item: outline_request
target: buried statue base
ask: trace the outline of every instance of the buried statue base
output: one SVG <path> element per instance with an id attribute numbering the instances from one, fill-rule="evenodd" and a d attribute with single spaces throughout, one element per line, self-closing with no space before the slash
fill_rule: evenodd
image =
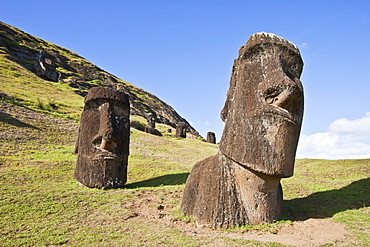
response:
<path id="1" fill-rule="evenodd" d="M 272 223 L 272 219 L 277 219 L 281 217 L 282 205 L 282 190 L 279 177 L 271 177 L 264 174 L 252 171 L 232 161 L 219 152 L 216 156 L 209 157 L 197 163 L 193 168 L 191 174 L 188 178 L 181 207 L 182 212 L 195 218 L 198 226 L 208 226 L 214 228 L 226 228 L 248 224 L 251 225 L 256 225 L 262 222 Z"/>
<path id="2" fill-rule="evenodd" d="M 303 62 L 296 46 L 280 37 L 273 34 L 258 33 L 251 36 L 246 45 L 241 47 L 239 51 L 239 57 L 235 60 L 229 88 L 225 105 L 221 113 L 221 117 L 225 124 L 217 155 L 203 160 L 195 164 L 187 180 L 181 204 L 181 211 L 186 215 L 194 217 L 199 225 L 204 225 L 214 228 L 228 228 L 247 224 L 254 225 L 273 222 L 281 217 L 283 196 L 280 180 L 293 175 L 295 155 L 298 142 L 303 114 L 303 88 L 299 79 L 303 68 Z"/>

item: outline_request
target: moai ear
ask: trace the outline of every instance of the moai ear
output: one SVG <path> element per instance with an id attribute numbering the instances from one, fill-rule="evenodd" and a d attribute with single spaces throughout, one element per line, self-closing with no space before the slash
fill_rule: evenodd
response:
<path id="1" fill-rule="evenodd" d="M 225 102 L 225 104 L 222 110 L 221 111 L 221 119 L 224 123 L 228 117 L 228 113 L 229 113 L 231 99 L 233 98 L 236 85 L 236 80 L 233 80 L 234 77 L 236 77 L 236 73 L 237 61 L 235 58 L 234 63 L 232 70 L 232 73 L 230 81 L 230 85 L 229 89 L 227 93 L 227 98 Z M 243 47 L 239 48 L 242 49 Z"/>

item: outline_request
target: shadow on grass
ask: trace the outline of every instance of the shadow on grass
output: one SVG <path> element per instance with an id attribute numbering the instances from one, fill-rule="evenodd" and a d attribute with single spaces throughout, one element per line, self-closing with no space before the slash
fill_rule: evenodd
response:
<path id="1" fill-rule="evenodd" d="M 125 185 L 124 188 L 130 188 L 149 187 L 155 187 L 169 185 L 178 185 L 185 184 L 186 180 L 189 175 L 189 173 L 181 173 L 179 174 L 171 174 L 158 177 L 138 182 Z"/>
<path id="2" fill-rule="evenodd" d="M 370 206 L 370 178 L 369 178 L 356 181 L 345 187 L 338 189 L 314 193 L 304 198 L 298 198 L 284 201 L 284 207 L 283 218 L 289 220 L 306 220 L 310 218 L 324 218 L 331 217 L 335 214 L 341 212 L 352 209 L 358 209 L 363 207 Z"/>
<path id="3" fill-rule="evenodd" d="M 37 129 L 39 130 L 39 128 L 33 126 L 23 122 L 15 118 L 14 118 L 10 115 L 6 113 L 2 112 L 0 112 L 0 121 L 4 122 L 17 127 L 23 127 Z"/>

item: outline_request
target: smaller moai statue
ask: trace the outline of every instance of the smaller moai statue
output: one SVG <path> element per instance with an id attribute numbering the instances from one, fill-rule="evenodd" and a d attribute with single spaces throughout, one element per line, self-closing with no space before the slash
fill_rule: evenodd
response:
<path id="1" fill-rule="evenodd" d="M 110 88 L 102 87 L 95 87 L 90 89 L 84 100 L 85 103 L 81 118 L 78 136 L 75 151 L 78 155 L 74 176 L 78 183 L 93 188 L 116 188 L 121 187 L 127 182 L 127 170 L 129 150 L 130 128 L 130 123 L 129 119 L 130 111 L 130 107 L 128 95 L 124 93 Z"/>
<path id="2" fill-rule="evenodd" d="M 154 134 L 155 130 L 155 119 L 152 113 L 149 113 L 147 116 L 147 126 L 146 126 L 144 131 L 147 133 Z"/>
<path id="3" fill-rule="evenodd" d="M 178 122 L 176 126 L 176 133 L 175 137 L 182 138 L 186 138 L 186 123 L 184 122 Z"/>
<path id="4" fill-rule="evenodd" d="M 155 128 L 155 124 L 156 120 L 154 116 L 153 117 L 153 113 L 149 113 L 147 116 L 147 123 L 148 123 L 146 127 L 144 128 L 144 132 L 155 135 L 160 136 L 162 136 L 161 132 L 160 132 L 156 129 Z"/>
<path id="5" fill-rule="evenodd" d="M 214 144 L 216 143 L 216 139 L 215 134 L 214 132 L 207 132 L 207 141 L 208 143 L 212 143 Z"/>

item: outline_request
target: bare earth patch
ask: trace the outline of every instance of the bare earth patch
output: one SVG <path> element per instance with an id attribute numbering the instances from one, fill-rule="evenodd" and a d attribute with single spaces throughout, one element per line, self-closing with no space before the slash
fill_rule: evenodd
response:
<path id="1" fill-rule="evenodd" d="M 201 237 L 223 237 L 235 239 L 254 240 L 265 242 L 276 242 L 284 245 L 303 246 L 320 246 L 326 244 L 332 244 L 335 246 L 347 246 L 348 242 L 354 242 L 348 237 L 349 233 L 344 224 L 335 222 L 331 219 L 309 219 L 302 221 L 294 221 L 291 223 L 284 223 L 277 227 L 277 231 L 272 232 L 261 230 L 234 230 L 230 231 L 214 230 L 207 227 L 197 227 L 195 222 L 187 223 L 181 220 L 177 220 L 171 215 L 170 211 L 177 207 L 177 205 L 167 206 L 169 198 L 161 200 L 157 197 L 164 197 L 155 194 L 150 190 L 144 190 L 140 192 L 140 200 L 132 201 L 125 206 L 133 212 L 133 217 L 156 222 L 161 225 L 166 225 L 170 228 L 174 228 L 183 232 L 187 235 Z M 181 198 L 183 192 L 177 191 L 168 197 L 172 197 Z M 224 244 L 212 243 L 212 245 L 205 246 L 224 246 Z"/>
<path id="2" fill-rule="evenodd" d="M 289 224 L 285 224 L 280 228 L 276 234 L 266 233 L 267 234 L 262 234 L 258 232 L 248 232 L 236 237 L 251 240 L 256 240 L 264 242 L 276 242 L 289 245 L 306 246 L 318 246 L 329 243 L 335 243 L 339 244 L 339 242 L 346 241 L 346 236 L 348 233 L 344 225 L 344 224 L 335 222 L 330 219 L 310 219 L 303 221 L 296 221 Z"/>

